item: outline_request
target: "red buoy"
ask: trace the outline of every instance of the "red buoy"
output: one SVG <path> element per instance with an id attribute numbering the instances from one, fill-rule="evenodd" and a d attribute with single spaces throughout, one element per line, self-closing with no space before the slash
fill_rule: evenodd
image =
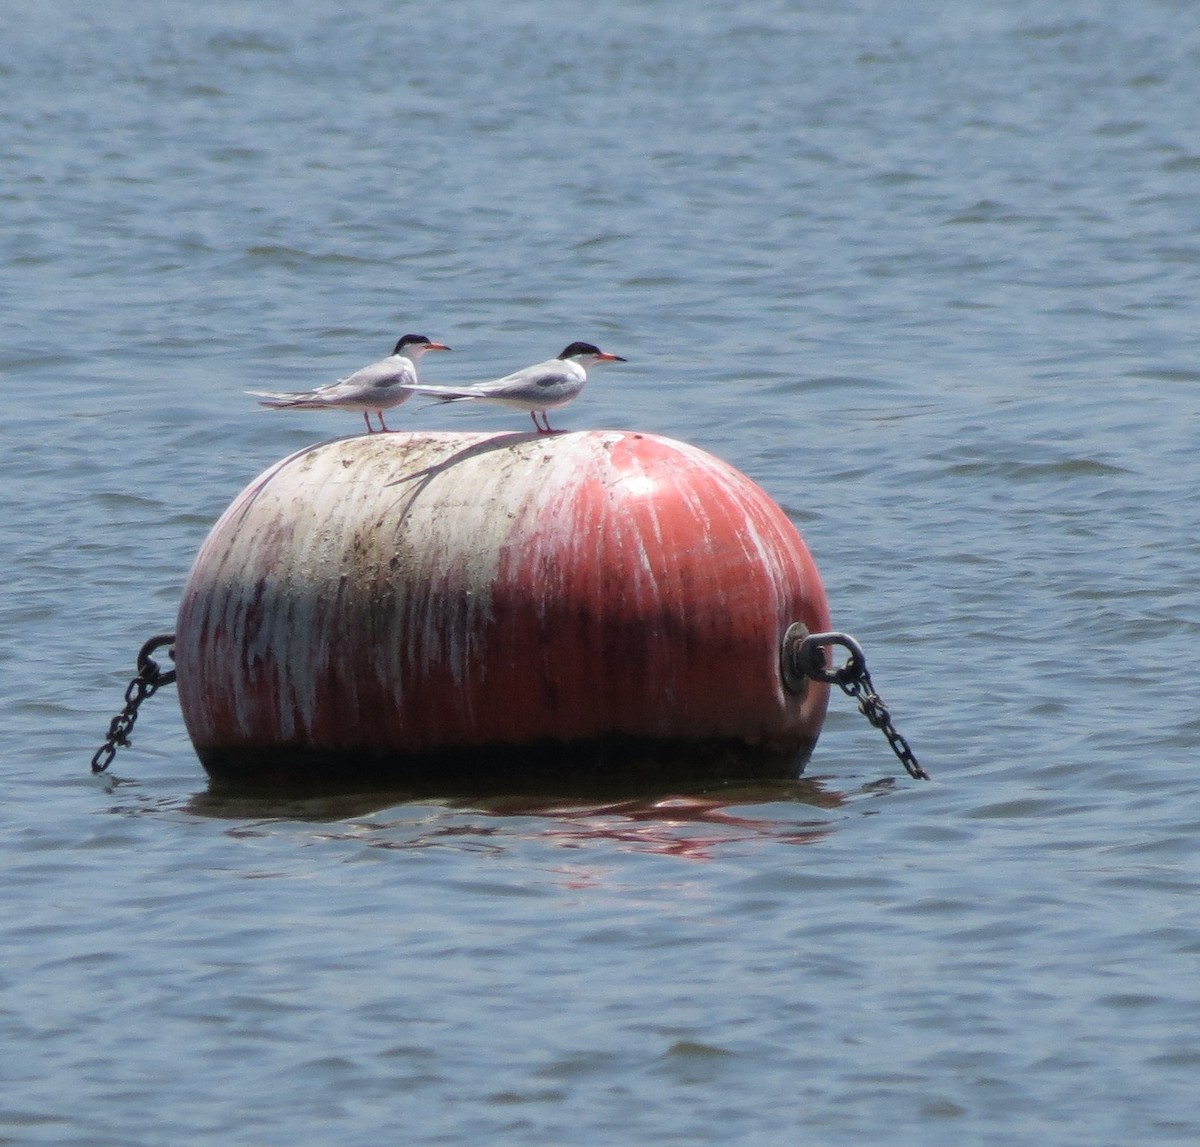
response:
<path id="1" fill-rule="evenodd" d="M 549 774 L 565 782 L 639 778 L 784 777 L 798 775 L 821 729 L 829 687 L 784 679 L 779 658 L 785 633 L 797 621 L 813 632 L 830 629 L 825 595 L 811 557 L 790 520 L 761 489 L 729 465 L 687 444 L 641 433 L 597 431 L 559 434 L 394 433 L 336 440 L 305 449 L 270 468 L 237 497 L 207 537 L 188 576 L 175 631 L 177 683 L 184 721 L 203 765 L 213 777 L 250 780 L 341 779 L 364 773 L 446 786 L 473 779 L 513 780 Z"/>

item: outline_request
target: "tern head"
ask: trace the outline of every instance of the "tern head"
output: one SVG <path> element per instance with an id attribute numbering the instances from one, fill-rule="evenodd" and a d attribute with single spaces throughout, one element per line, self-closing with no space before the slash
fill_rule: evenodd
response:
<path id="1" fill-rule="evenodd" d="M 561 360 L 574 360 L 586 367 L 597 362 L 608 361 L 615 361 L 622 362 L 626 361 L 623 357 L 601 351 L 598 347 L 590 343 L 577 341 L 568 345 L 557 357 Z"/>
<path id="2" fill-rule="evenodd" d="M 428 351 L 447 351 L 451 348 L 443 344 L 434 342 L 424 335 L 406 334 L 399 339 L 393 351 L 393 355 L 401 355 L 415 361 Z"/>

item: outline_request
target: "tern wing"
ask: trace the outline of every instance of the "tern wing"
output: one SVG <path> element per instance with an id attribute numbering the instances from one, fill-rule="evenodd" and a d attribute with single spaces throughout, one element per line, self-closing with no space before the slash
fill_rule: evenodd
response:
<path id="1" fill-rule="evenodd" d="M 538 407 L 540 403 L 560 401 L 578 392 L 586 378 L 580 371 L 570 369 L 562 360 L 551 360 L 543 363 L 536 364 L 494 381 L 481 384 L 475 388 L 481 398 L 526 403 Z"/>
<path id="2" fill-rule="evenodd" d="M 491 396 L 506 395 L 516 392 L 536 391 L 547 364 L 538 364 L 517 371 L 503 377 L 476 385 L 476 389 L 483 395 Z"/>
<path id="3" fill-rule="evenodd" d="M 305 403 L 324 405 L 358 401 L 380 391 L 399 387 L 405 389 L 416 383 L 416 372 L 409 360 L 401 356 L 392 356 L 362 368 L 350 375 L 315 389 L 303 392 L 274 392 L 246 391 L 251 395 L 260 399 L 263 405 L 294 405 Z"/>
<path id="4" fill-rule="evenodd" d="M 379 387 L 404 386 L 415 384 L 417 380 L 416 372 L 410 360 L 401 356 L 392 356 L 364 367 L 327 388 L 322 389 L 368 390 Z"/>
<path id="5" fill-rule="evenodd" d="M 510 404 L 522 409 L 541 409 L 543 403 L 560 402 L 576 393 L 584 380 L 559 360 L 549 360 L 491 381 L 461 386 L 418 384 L 411 387 L 412 392 L 447 402 L 478 400 Z"/>

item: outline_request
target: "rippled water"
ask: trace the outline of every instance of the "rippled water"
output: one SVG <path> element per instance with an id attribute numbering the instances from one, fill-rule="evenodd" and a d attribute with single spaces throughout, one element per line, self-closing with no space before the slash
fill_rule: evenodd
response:
<path id="1" fill-rule="evenodd" d="M 0 615 L 5 804 L 0 843 L 7 893 L 0 905 L 0 1141 L 19 1143 L 619 1143 L 1193 1144 L 1197 1138 L 1197 722 L 1190 671 L 1197 635 L 1196 299 L 1200 291 L 1199 29 L 1189 4 L 1003 0 L 989 5 L 656 2 L 305 6 L 11 3 L 0 13 L 0 337 L 3 606 Z M 876 682 L 934 781 L 911 782 L 845 698 L 837 699 L 804 780 L 754 789 L 440 800 L 387 792 L 295 801 L 209 792 L 168 689 L 152 700 L 106 780 L 86 770 L 145 637 L 171 627 L 188 564 L 218 513 L 263 468 L 303 444 L 357 429 L 354 416 L 259 411 L 244 389 L 311 387 L 380 356 L 407 329 L 455 346 L 425 373 L 441 381 L 491 377 L 587 337 L 631 360 L 597 375 L 560 425 L 635 427 L 695 442 L 749 473 L 793 515 L 821 567 L 836 622 L 863 641 Z M 408 405 L 393 423 L 466 429 L 512 426 L 512 414 Z"/>

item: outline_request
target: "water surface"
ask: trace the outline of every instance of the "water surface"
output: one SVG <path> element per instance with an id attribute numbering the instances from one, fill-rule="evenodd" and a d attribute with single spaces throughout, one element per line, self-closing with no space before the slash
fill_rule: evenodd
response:
<path id="1" fill-rule="evenodd" d="M 164 7 L 140 0 L 104 12 L 61 0 L 13 0 L 0 18 L 0 339 L 3 605 L 0 609 L 6 895 L 0 903 L 0 1139 L 17 1143 L 516 1143 L 1131 1144 L 1197 1141 L 1197 723 L 1190 671 L 1198 634 L 1196 457 L 1200 30 L 1182 0 L 1129 5 L 1017 0 L 955 8 L 917 3 L 462 3 L 440 13 L 414 4 Z M 490 378 L 586 338 L 630 359 L 595 375 L 563 427 L 633 427 L 694 442 L 750 474 L 794 517 L 820 565 L 837 624 L 863 641 L 876 682 L 934 781 L 911 782 L 847 700 L 837 698 L 805 779 L 785 786 L 572 796 L 235 796 L 208 789 L 168 689 L 145 706 L 133 741 L 103 781 L 86 771 L 145 637 L 171 627 L 189 563 L 214 519 L 252 477 L 295 448 L 357 429 L 354 416 L 259 411 L 242 391 L 316 386 L 380 356 L 408 329 L 456 347 L 425 372 L 435 382 Z M 513 414 L 408 405 L 394 423 L 464 430 L 511 427 Z"/>

